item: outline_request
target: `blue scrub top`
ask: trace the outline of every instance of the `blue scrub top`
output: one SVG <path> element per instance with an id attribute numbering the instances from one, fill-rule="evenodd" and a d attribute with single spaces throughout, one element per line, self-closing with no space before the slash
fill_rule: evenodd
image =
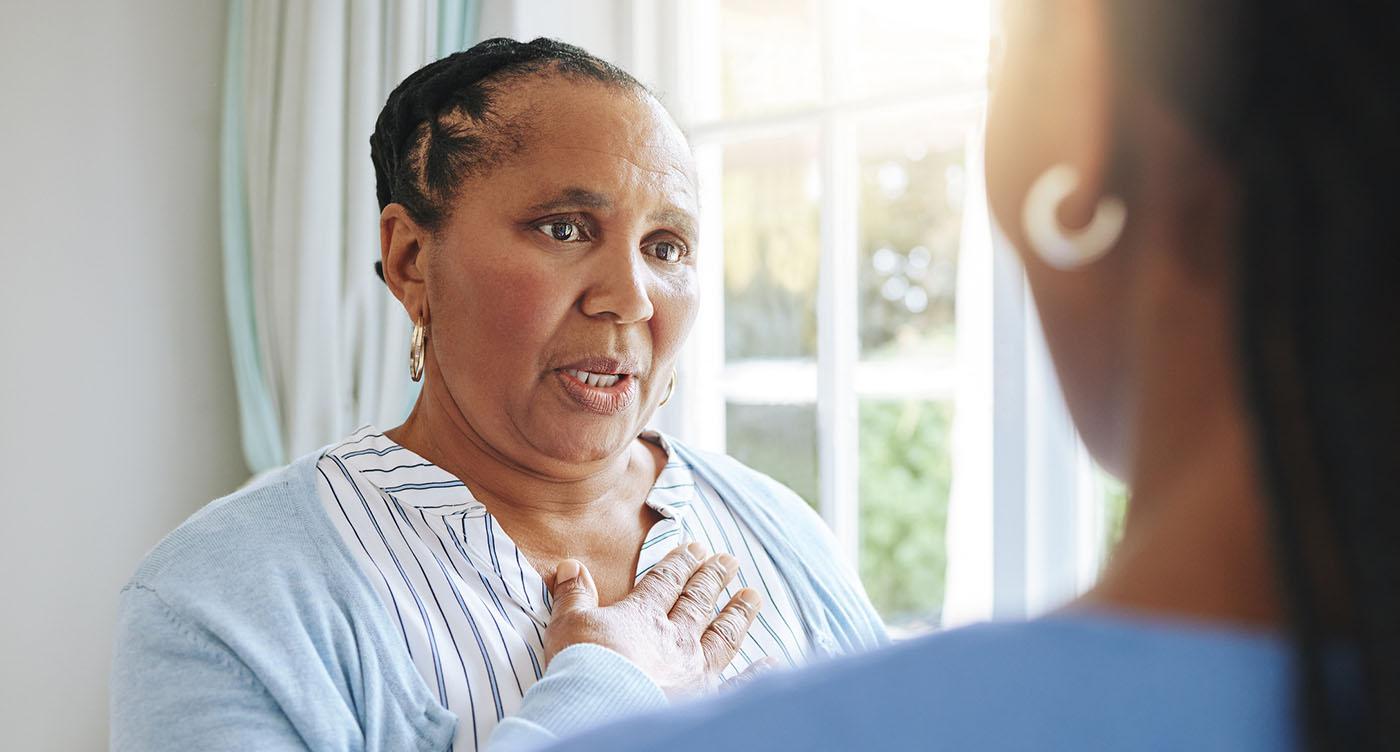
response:
<path id="1" fill-rule="evenodd" d="M 664 750 L 668 752 L 731 752 L 735 750 L 963 750 L 1274 750 L 1299 748 L 1302 736 L 1294 721 L 1294 692 L 1289 644 L 1277 636 L 1098 613 L 1064 613 L 1027 622 L 977 625 L 904 642 L 885 650 L 835 661 L 805 671 L 769 677 L 740 691 L 607 725 L 557 745 L 568 750 Z"/>

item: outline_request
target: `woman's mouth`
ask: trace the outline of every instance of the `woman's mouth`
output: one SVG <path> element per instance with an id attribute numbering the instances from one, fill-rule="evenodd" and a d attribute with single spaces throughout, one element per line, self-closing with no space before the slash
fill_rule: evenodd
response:
<path id="1" fill-rule="evenodd" d="M 623 374 L 613 374 L 611 373 L 603 374 L 580 370 L 570 369 L 564 369 L 565 373 L 573 377 L 577 380 L 589 386 L 595 387 L 606 388 L 612 387 L 620 380 L 626 376 Z"/>
<path id="2" fill-rule="evenodd" d="M 566 394 L 582 407 L 591 412 L 602 415 L 615 415 L 628 409 L 635 401 L 638 395 L 638 380 L 634 375 L 625 373 L 601 373 L 571 368 L 562 368 L 555 371 Z"/>

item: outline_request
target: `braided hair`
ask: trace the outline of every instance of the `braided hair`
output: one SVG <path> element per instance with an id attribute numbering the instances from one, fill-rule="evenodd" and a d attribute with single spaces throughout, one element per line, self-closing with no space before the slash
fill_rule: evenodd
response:
<path id="1" fill-rule="evenodd" d="M 506 83 L 533 75 L 555 75 L 593 81 L 643 92 L 648 91 L 627 72 L 573 45 L 541 37 L 527 43 L 506 38 L 493 38 L 424 66 L 406 78 L 391 92 L 378 118 L 369 144 L 376 175 L 376 192 L 381 211 L 391 203 L 401 203 L 413 220 L 433 231 L 450 215 L 450 206 L 464 180 L 483 173 L 524 147 L 529 125 L 522 116 L 510 120 L 498 113 L 497 100 Z"/>
<path id="2" fill-rule="evenodd" d="M 1112 43 L 1127 72 L 1157 88 L 1235 177 L 1240 201 L 1233 265 L 1235 336 L 1269 510 L 1278 578 L 1294 644 L 1304 736 L 1312 749 L 1381 749 L 1400 741 L 1400 410 L 1400 239 L 1400 213 L 1387 197 L 1400 172 L 1400 95 L 1400 4 L 1358 0 L 1109 0 Z M 1355 647 L 1357 675 L 1337 677 L 1336 643 Z"/>

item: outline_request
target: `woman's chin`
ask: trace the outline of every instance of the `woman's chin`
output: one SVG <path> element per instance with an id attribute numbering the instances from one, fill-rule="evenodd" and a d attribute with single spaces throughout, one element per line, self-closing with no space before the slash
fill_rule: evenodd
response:
<path id="1" fill-rule="evenodd" d="M 532 443 L 538 451 L 561 462 L 572 464 L 589 464 L 604 461 L 624 452 L 635 438 L 638 432 L 633 415 L 598 416 L 594 415 L 578 416 L 555 416 L 555 420 L 548 420 L 535 431 Z"/>

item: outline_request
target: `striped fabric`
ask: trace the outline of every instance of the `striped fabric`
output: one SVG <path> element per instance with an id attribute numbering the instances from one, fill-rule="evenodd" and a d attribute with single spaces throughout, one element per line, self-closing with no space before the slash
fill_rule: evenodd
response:
<path id="1" fill-rule="evenodd" d="M 549 621 L 552 605 L 544 581 L 462 481 L 399 445 L 371 426 L 324 453 L 317 464 L 319 492 L 328 514 L 388 610 L 419 673 L 443 705 L 458 717 L 454 750 L 475 750 L 486 742 L 499 720 L 517 710 L 524 694 L 544 671 L 543 633 Z M 640 577 L 676 546 L 697 540 L 715 552 L 728 552 L 740 561 L 740 573 L 724 598 L 749 585 L 760 591 L 768 601 L 724 677 L 731 678 L 762 657 L 775 657 L 782 665 L 800 665 L 810 648 L 792 596 L 758 539 L 709 485 L 677 458 L 664 436 L 650 432 L 641 437 L 664 448 L 669 460 L 645 501 L 661 518 L 644 539 L 636 577 Z"/>

